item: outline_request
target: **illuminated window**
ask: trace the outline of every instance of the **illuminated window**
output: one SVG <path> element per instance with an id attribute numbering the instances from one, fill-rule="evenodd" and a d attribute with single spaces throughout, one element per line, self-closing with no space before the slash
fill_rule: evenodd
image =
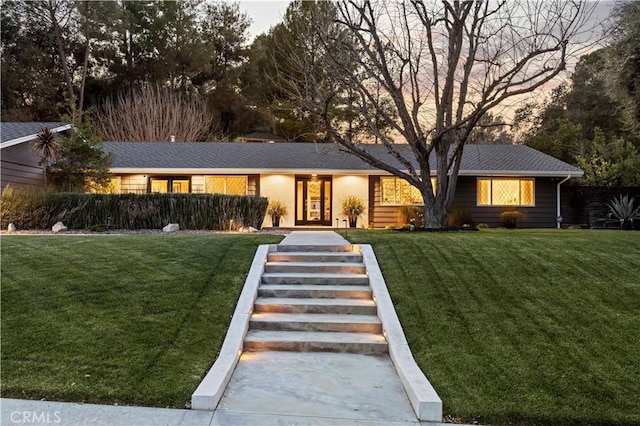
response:
<path id="1" fill-rule="evenodd" d="M 477 204 L 483 206 L 497 205 L 500 206 L 534 206 L 534 179 L 514 179 L 498 178 L 494 179 L 484 178 L 477 178 Z"/>
<path id="2" fill-rule="evenodd" d="M 150 193 L 165 193 L 169 192 L 176 193 L 189 193 L 189 179 L 184 177 L 159 177 L 161 178 L 152 177 L 150 180 Z"/>
<path id="3" fill-rule="evenodd" d="M 238 195 L 247 195 L 248 180 L 246 176 L 205 176 L 205 192 L 215 194 Z"/>
<path id="4" fill-rule="evenodd" d="M 423 199 L 419 190 L 403 179 L 394 177 L 381 177 L 381 205 L 398 205 L 423 204 Z M 434 176 L 431 180 L 432 185 L 435 189 L 436 180 Z"/>
<path id="5" fill-rule="evenodd" d="M 86 179 L 86 184 L 87 192 L 92 193 L 115 194 L 121 194 L 121 176 L 116 176 L 111 178 L 105 186 L 100 186 L 96 184 L 94 180 L 90 179 Z"/>

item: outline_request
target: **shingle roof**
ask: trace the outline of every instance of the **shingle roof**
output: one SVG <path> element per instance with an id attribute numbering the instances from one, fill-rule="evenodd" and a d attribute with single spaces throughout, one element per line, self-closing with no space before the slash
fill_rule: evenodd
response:
<path id="1" fill-rule="evenodd" d="M 255 140 L 276 141 L 286 141 L 288 140 L 284 137 L 269 133 L 258 132 L 255 132 L 245 135 L 239 137 L 239 139 L 250 140 Z"/>
<path id="2" fill-rule="evenodd" d="M 337 144 L 289 143 L 262 144 L 217 142 L 208 143 L 186 142 L 104 142 L 104 150 L 114 154 L 113 169 L 187 169 L 191 170 L 198 169 L 250 170 L 261 171 L 312 170 L 377 171 L 377 169 L 345 151 Z M 582 170 L 524 145 L 467 145 L 464 149 L 460 175 L 478 175 L 499 174 L 555 176 L 582 175 Z M 399 168 L 404 169 L 388 152 L 384 145 L 363 145 L 365 149 L 378 158 L 388 161 Z M 396 145 L 398 150 L 405 153 L 405 158 L 411 158 L 409 145 Z M 432 157 L 431 170 L 435 171 L 435 156 Z"/>
<path id="3" fill-rule="evenodd" d="M 40 133 L 43 127 L 47 127 L 53 129 L 66 125 L 64 123 L 58 122 L 2 122 L 0 125 L 0 143 L 6 142 Z"/>

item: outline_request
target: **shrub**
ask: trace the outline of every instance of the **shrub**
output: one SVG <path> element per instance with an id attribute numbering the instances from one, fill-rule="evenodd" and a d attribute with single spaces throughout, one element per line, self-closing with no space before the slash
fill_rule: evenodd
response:
<path id="1" fill-rule="evenodd" d="M 513 229 L 517 228 L 517 220 L 523 217 L 523 213 L 517 210 L 505 210 L 500 214 L 500 218 L 501 226 L 508 229 Z"/>
<path id="2" fill-rule="evenodd" d="M 472 213 L 467 209 L 458 208 L 454 208 L 448 215 L 447 220 L 448 226 L 458 228 L 462 228 L 465 224 L 475 229 L 476 225 L 476 221 Z"/>
<path id="3" fill-rule="evenodd" d="M 250 196 L 236 196 L 201 194 L 119 194 L 48 193 L 38 197 L 30 198 L 29 191 L 11 191 L 3 193 L 2 227 L 11 222 L 24 229 L 45 229 L 51 227 L 56 221 L 62 221 L 70 229 L 87 229 L 93 227 L 105 227 L 119 229 L 159 229 L 169 223 L 178 223 L 182 229 L 235 230 L 242 226 L 260 228 L 264 219 L 267 206 L 266 198 Z"/>
<path id="4" fill-rule="evenodd" d="M 397 211 L 398 219 L 401 224 L 409 224 L 413 223 L 419 228 L 423 226 L 423 208 L 420 206 L 406 205 L 398 207 Z"/>
<path id="5" fill-rule="evenodd" d="M 2 203 L 2 207 L 0 211 L 0 220 L 1 226 L 4 230 L 11 222 L 19 229 L 28 229 L 41 228 L 40 224 L 47 215 L 45 211 L 45 191 L 42 189 L 32 189 L 14 188 L 8 185 L 3 191 L 1 199 Z"/>

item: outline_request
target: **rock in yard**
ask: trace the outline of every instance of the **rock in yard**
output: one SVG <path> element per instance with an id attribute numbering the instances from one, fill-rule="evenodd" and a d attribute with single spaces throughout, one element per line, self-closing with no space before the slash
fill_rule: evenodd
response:
<path id="1" fill-rule="evenodd" d="M 239 232 L 244 233 L 254 233 L 258 231 L 256 228 L 249 226 L 251 227 L 241 227 L 239 230 Z"/>
<path id="2" fill-rule="evenodd" d="M 8 232 L 15 232 L 16 230 L 16 226 L 12 223 L 10 223 L 7 228 Z"/>
<path id="3" fill-rule="evenodd" d="M 178 231 L 180 229 L 179 224 L 173 224 L 171 223 L 163 227 L 162 231 L 166 233 L 169 233 Z"/>
<path id="4" fill-rule="evenodd" d="M 52 230 L 54 233 L 58 233 L 67 230 L 67 227 L 62 223 L 64 222 L 57 222 L 57 223 L 53 225 Z"/>

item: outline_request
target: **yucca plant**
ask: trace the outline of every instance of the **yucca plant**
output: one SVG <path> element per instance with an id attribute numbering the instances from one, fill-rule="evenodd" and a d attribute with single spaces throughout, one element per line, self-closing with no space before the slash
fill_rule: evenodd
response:
<path id="1" fill-rule="evenodd" d="M 44 169 L 45 190 L 48 184 L 47 177 L 49 165 L 52 160 L 56 159 L 60 152 L 61 146 L 57 134 L 47 127 L 43 127 L 37 136 L 35 141 L 32 146 L 32 152 L 39 157 L 39 163 Z"/>
<path id="2" fill-rule="evenodd" d="M 635 201 L 635 197 L 631 197 L 621 194 L 619 198 L 613 198 L 607 205 L 610 209 L 608 216 L 611 219 L 619 219 L 621 229 L 623 229 L 627 226 L 632 229 L 634 220 L 640 219 L 640 205 L 634 208 Z"/>

